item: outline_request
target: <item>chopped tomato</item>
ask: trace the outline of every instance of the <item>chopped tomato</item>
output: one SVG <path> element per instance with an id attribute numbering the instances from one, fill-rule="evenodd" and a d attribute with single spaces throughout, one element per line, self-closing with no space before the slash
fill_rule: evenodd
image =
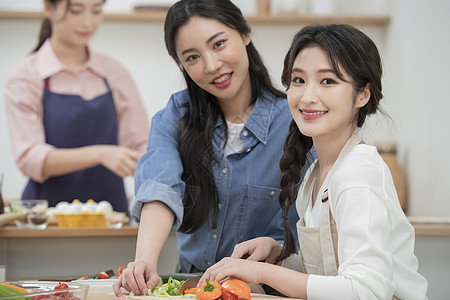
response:
<path id="1" fill-rule="evenodd" d="M 121 266 L 119 266 L 118 269 L 118 277 L 122 274 L 123 270 L 127 267 Z"/>
<path id="2" fill-rule="evenodd" d="M 232 293 L 225 290 L 224 291 L 223 289 L 222 294 L 220 298 L 223 300 L 237 300 L 238 298 L 238 296 Z"/>
<path id="3" fill-rule="evenodd" d="M 98 274 L 94 279 L 109 279 L 109 275 L 106 274 L 106 272 L 102 272 Z"/>

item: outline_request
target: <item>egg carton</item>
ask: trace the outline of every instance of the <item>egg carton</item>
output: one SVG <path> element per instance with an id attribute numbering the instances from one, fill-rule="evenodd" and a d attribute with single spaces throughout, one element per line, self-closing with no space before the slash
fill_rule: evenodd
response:
<path id="1" fill-rule="evenodd" d="M 105 228 L 107 227 L 105 215 L 102 213 L 89 213 L 86 212 L 78 214 L 54 214 L 59 228 Z"/>

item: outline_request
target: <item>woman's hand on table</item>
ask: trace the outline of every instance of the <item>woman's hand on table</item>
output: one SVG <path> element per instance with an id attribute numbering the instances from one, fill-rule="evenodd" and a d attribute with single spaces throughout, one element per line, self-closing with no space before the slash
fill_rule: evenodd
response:
<path id="1" fill-rule="evenodd" d="M 136 168 L 136 164 L 141 155 L 141 153 L 123 146 L 107 145 L 100 145 L 100 161 L 102 165 L 120 177 L 133 176 Z"/>
<path id="2" fill-rule="evenodd" d="M 124 296 L 120 289 L 122 287 L 128 291 L 132 292 L 136 295 L 146 295 L 149 293 L 146 291 L 153 289 L 159 282 L 159 276 L 155 268 L 153 268 L 148 264 L 142 261 L 138 261 L 134 262 L 130 262 L 127 266 L 123 271 L 121 275 L 116 281 L 113 285 L 114 292 L 117 297 Z"/>

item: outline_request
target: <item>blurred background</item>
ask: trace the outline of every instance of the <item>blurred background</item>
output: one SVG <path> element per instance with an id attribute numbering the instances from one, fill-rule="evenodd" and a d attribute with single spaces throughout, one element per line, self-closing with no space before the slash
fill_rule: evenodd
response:
<path id="1" fill-rule="evenodd" d="M 394 142 L 397 146 L 397 156 L 400 166 L 406 169 L 408 202 L 408 216 L 421 216 L 450 217 L 450 156 L 448 152 L 450 145 L 450 117 L 446 116 L 450 109 L 450 99 L 446 90 L 450 77 L 450 33 L 448 35 L 450 2 L 444 0 L 271 0 L 270 15 L 291 17 L 298 14 L 298 21 L 284 23 L 258 20 L 250 22 L 253 32 L 252 38 L 263 57 L 275 82 L 279 85 L 283 59 L 293 34 L 304 25 L 301 21 L 301 15 L 308 16 L 308 23 L 313 16 L 376 16 L 389 17 L 387 24 L 354 24 L 370 36 L 376 43 L 381 53 L 384 66 L 384 108 L 390 118 L 381 115 L 373 119 L 364 131 L 365 139 L 371 143 Z M 182 76 L 166 51 L 163 39 L 163 21 L 130 21 L 105 20 L 91 43 L 92 48 L 115 57 L 125 65 L 134 77 L 150 117 L 164 106 L 172 93 L 184 88 Z M 4 174 L 3 198 L 20 198 L 26 179 L 15 165 L 10 146 L 3 100 L 3 90 L 8 72 L 12 65 L 30 52 L 36 42 L 40 25 L 40 18 L 9 18 L 1 17 L 0 24 L 0 100 L 0 172 Z M 136 5 L 149 5 L 169 6 L 175 0 L 106 0 L 105 13 L 131 13 Z M 1 0 L 0 10 L 42 12 L 43 1 L 31 0 L 9 1 Z M 258 11 L 258 0 L 234 0 L 246 16 L 254 16 Z M 128 194 L 133 195 L 132 177 L 127 182 Z"/>

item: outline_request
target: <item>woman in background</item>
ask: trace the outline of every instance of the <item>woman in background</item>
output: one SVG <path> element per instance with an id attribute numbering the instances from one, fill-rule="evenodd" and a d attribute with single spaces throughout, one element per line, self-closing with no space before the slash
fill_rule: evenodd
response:
<path id="1" fill-rule="evenodd" d="M 159 280 L 157 269 L 159 255 L 170 231 L 177 231 L 177 242 L 180 255 L 179 272 L 203 272 L 212 264 L 232 253 L 235 244 L 259 236 L 269 236 L 281 242 L 283 235 L 283 226 L 281 210 L 278 201 L 281 174 L 277 162 L 283 153 L 283 143 L 292 119 L 284 93 L 274 87 L 260 56 L 253 44 L 250 35 L 250 29 L 240 10 L 230 0 L 180 0 L 168 10 L 165 22 L 165 42 L 169 53 L 180 68 L 186 81 L 187 89 L 172 95 L 167 106 L 153 117 L 149 140 L 149 148 L 139 161 L 136 171 L 136 198 L 132 208 L 132 216 L 140 222 L 135 260 L 128 265 L 113 287 L 116 295 L 121 296 L 120 286 L 137 294 L 141 294 L 154 287 Z M 292 209 L 293 223 L 297 220 Z"/>
<path id="2" fill-rule="evenodd" d="M 17 164 L 23 174 L 30 178 L 22 195 L 22 199 L 47 199 L 50 206 L 55 206 L 60 200 L 71 201 L 76 198 L 84 202 L 91 198 L 97 201 L 108 200 L 116 211 L 128 212 L 128 205 L 122 177 L 133 176 L 137 160 L 145 150 L 149 126 L 148 119 L 137 89 L 128 71 L 116 61 L 108 56 L 91 51 L 88 47 L 88 43 L 96 31 L 102 20 L 103 0 L 45 0 L 44 5 L 45 18 L 42 26 L 38 45 L 32 53 L 16 65 L 11 72 L 5 86 L 6 107 L 13 150 Z"/>
<path id="3" fill-rule="evenodd" d="M 300 248 L 299 255 L 288 257 L 297 252 L 293 231 L 287 226 L 283 245 L 269 237 L 255 239 L 236 246 L 232 258 L 227 258 L 208 269 L 199 284 L 205 279 L 218 281 L 227 276 L 234 276 L 251 283 L 265 283 L 289 297 L 305 299 L 426 299 L 427 280 L 418 273 L 418 262 L 414 252 L 414 229 L 402 211 L 389 169 L 375 147 L 364 143 L 359 128 L 363 126 L 367 117 L 377 112 L 382 96 L 381 78 L 382 74 L 381 60 L 376 46 L 371 39 L 359 30 L 348 25 L 306 26 L 296 34 L 285 58 L 282 82 L 288 88 L 287 96 L 293 119 L 285 145 L 286 150 L 280 162 L 282 174 L 280 204 L 285 214 L 294 202 L 300 219 L 297 224 L 297 231 Z M 309 160 L 315 160 L 307 154 L 313 144 L 318 156 L 304 177 L 295 170 Z M 284 263 L 288 268 L 276 265 L 286 259 Z M 259 263 L 259 259 L 270 263 Z"/>

